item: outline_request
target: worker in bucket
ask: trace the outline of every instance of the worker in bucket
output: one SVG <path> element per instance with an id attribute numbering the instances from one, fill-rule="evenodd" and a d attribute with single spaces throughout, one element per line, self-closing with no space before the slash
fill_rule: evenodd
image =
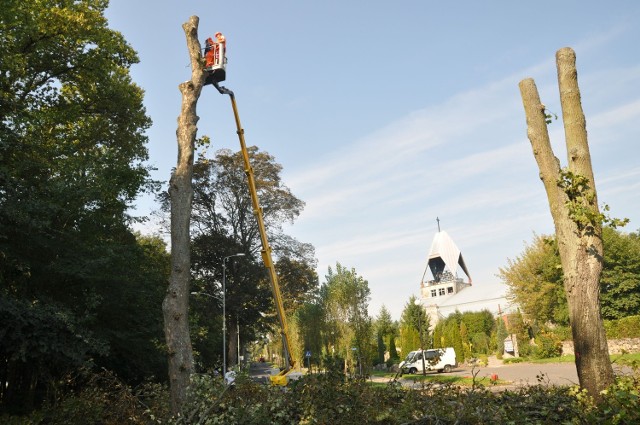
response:
<path id="1" fill-rule="evenodd" d="M 210 37 L 206 39 L 204 52 L 205 64 L 204 70 L 209 73 L 204 85 L 220 82 L 225 80 L 226 76 L 226 72 L 225 68 L 226 64 L 226 38 L 220 31 L 215 34 L 215 41 Z"/>

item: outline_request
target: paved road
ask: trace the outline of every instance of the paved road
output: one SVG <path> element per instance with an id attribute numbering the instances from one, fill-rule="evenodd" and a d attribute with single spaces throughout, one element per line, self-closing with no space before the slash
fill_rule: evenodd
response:
<path id="1" fill-rule="evenodd" d="M 462 366 L 452 371 L 451 374 L 459 376 L 470 377 L 477 373 L 477 378 L 490 377 L 496 374 L 500 380 L 509 382 L 508 387 L 528 385 L 535 385 L 539 383 L 554 385 L 571 385 L 578 384 L 578 378 L 576 368 L 574 363 L 515 363 L 513 364 L 491 364 L 486 367 L 476 367 L 474 370 L 472 367 Z M 614 371 L 618 374 L 628 374 L 632 372 L 631 368 L 614 365 Z M 404 375 L 405 378 L 411 375 Z"/>
<path id="2" fill-rule="evenodd" d="M 495 374 L 502 381 L 509 382 L 508 387 L 528 385 L 535 385 L 539 383 L 555 385 L 569 385 L 578 384 L 578 378 L 576 369 L 574 363 L 526 363 L 504 364 L 492 362 L 489 366 L 472 368 L 467 366 L 462 366 L 453 370 L 450 374 L 458 376 L 469 377 L 476 373 L 478 378 L 489 377 Z M 250 375 L 255 379 L 261 381 L 268 382 L 268 379 L 270 366 L 265 363 L 251 363 Z M 614 370 L 617 373 L 631 373 L 631 368 L 622 368 L 614 365 Z M 375 381 L 382 382 L 386 382 L 390 380 L 389 378 L 374 378 Z M 409 378 L 414 375 L 409 375 L 405 374 L 402 378 Z M 429 372 L 435 374 L 438 372 Z"/>
<path id="3" fill-rule="evenodd" d="M 261 382 L 269 382 L 268 378 L 270 375 L 271 366 L 267 363 L 261 362 L 251 362 L 250 369 L 249 373 L 252 379 Z"/>
<path id="4" fill-rule="evenodd" d="M 504 365 L 500 364 L 486 367 L 478 367 L 474 369 L 472 367 L 462 366 L 455 369 L 450 373 L 452 375 L 470 377 L 475 373 L 478 378 L 489 377 L 496 374 L 500 380 L 509 382 L 513 385 L 534 385 L 538 383 L 538 376 L 543 377 L 543 382 L 558 385 L 570 385 L 579 383 L 574 363 L 552 363 L 546 364 L 522 363 Z M 250 371 L 250 375 L 254 380 L 268 382 L 268 377 L 270 374 L 270 366 L 266 363 L 255 362 L 251 364 Z M 378 378 L 378 380 L 387 382 L 390 378 Z M 414 375 L 410 375 L 404 374 L 403 378 L 409 378 Z M 435 375 L 438 372 L 428 372 Z"/>
<path id="5" fill-rule="evenodd" d="M 576 369 L 574 363 L 514 363 L 516 364 L 498 365 L 494 365 L 486 367 L 481 367 L 474 369 L 470 367 L 461 367 L 451 373 L 462 376 L 472 376 L 475 372 L 478 378 L 486 377 L 490 378 L 494 373 L 501 381 L 508 381 L 515 385 L 534 385 L 541 382 L 556 385 L 571 385 L 579 383 Z"/>

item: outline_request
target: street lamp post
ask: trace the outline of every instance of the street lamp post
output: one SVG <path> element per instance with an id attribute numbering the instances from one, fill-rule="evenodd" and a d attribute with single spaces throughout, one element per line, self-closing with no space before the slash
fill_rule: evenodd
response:
<path id="1" fill-rule="evenodd" d="M 239 367 L 240 365 L 240 336 L 239 317 L 236 316 L 237 322 L 236 321 L 237 329 L 237 363 Z"/>
<path id="2" fill-rule="evenodd" d="M 222 314 L 223 318 L 222 325 L 223 353 L 223 380 L 226 385 L 226 262 L 229 258 L 245 256 L 245 253 L 239 253 L 224 257 L 222 266 L 223 268 L 222 291 L 222 305 L 223 309 Z"/>
<path id="3" fill-rule="evenodd" d="M 423 342 L 422 328 L 421 321 L 421 312 L 419 312 L 418 317 L 418 325 L 420 344 L 421 348 L 422 366 L 422 372 L 423 376 L 426 376 L 425 364 L 425 360 L 424 358 L 425 354 Z M 417 298 L 414 300 L 414 304 L 422 309 L 421 303 L 420 302 Z"/>

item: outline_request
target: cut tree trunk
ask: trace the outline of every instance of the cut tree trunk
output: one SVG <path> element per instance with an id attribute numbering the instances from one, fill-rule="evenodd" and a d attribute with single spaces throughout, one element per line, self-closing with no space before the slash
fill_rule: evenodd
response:
<path id="1" fill-rule="evenodd" d="M 575 362 L 581 387 L 587 390 L 591 396 L 598 399 L 601 391 L 614 382 L 614 376 L 608 352 L 607 342 L 600 310 L 600 277 L 603 265 L 602 220 L 598 209 L 595 183 L 587 140 L 586 123 L 581 104 L 574 53 L 569 47 L 558 50 L 556 55 L 559 85 L 568 159 L 568 171 L 574 175 L 586 178 L 587 184 L 580 187 L 577 195 L 560 186 L 559 183 L 563 175 L 559 160 L 555 157 L 551 146 L 547 127 L 545 106 L 541 103 L 535 83 L 532 79 L 522 80 L 519 84 L 527 121 L 528 135 L 546 192 L 554 223 L 564 277 L 564 285 L 567 298 L 575 350 Z M 591 219 L 578 218 L 572 206 L 580 205 Z"/>
<path id="2" fill-rule="evenodd" d="M 196 111 L 197 102 L 203 86 L 205 75 L 202 68 L 201 51 L 197 33 L 199 18 L 193 15 L 183 26 L 191 59 L 192 79 L 178 85 L 182 96 L 181 110 L 178 120 L 177 134 L 178 152 L 177 166 L 170 179 L 169 188 L 171 207 L 171 273 L 167 292 L 163 304 L 164 327 L 169 359 L 169 369 L 171 408 L 173 415 L 180 414 L 185 401 L 193 367 L 193 357 L 188 320 L 190 273 L 191 260 L 190 255 L 190 222 L 193 194 L 192 182 L 195 144 L 198 118 Z"/>

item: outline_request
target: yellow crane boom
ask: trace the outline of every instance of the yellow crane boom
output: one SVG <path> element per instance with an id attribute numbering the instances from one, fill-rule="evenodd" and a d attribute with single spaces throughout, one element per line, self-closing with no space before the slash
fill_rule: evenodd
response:
<path id="1" fill-rule="evenodd" d="M 234 93 L 226 88 L 218 85 L 216 81 L 212 83 L 220 93 L 229 95 L 233 110 L 239 140 L 252 203 L 253 211 L 258 224 L 262 247 L 261 255 L 265 266 L 268 270 L 270 279 L 270 284 L 280 325 L 286 363 L 284 370 L 277 375 L 271 377 L 271 383 L 278 385 L 286 385 L 287 381 L 287 374 L 295 364 L 291 354 L 288 327 L 277 275 L 272 257 L 272 251 L 268 241 L 262 210 L 259 203 L 253 169 L 251 165 L 244 136 L 244 129 L 242 128 Z"/>

